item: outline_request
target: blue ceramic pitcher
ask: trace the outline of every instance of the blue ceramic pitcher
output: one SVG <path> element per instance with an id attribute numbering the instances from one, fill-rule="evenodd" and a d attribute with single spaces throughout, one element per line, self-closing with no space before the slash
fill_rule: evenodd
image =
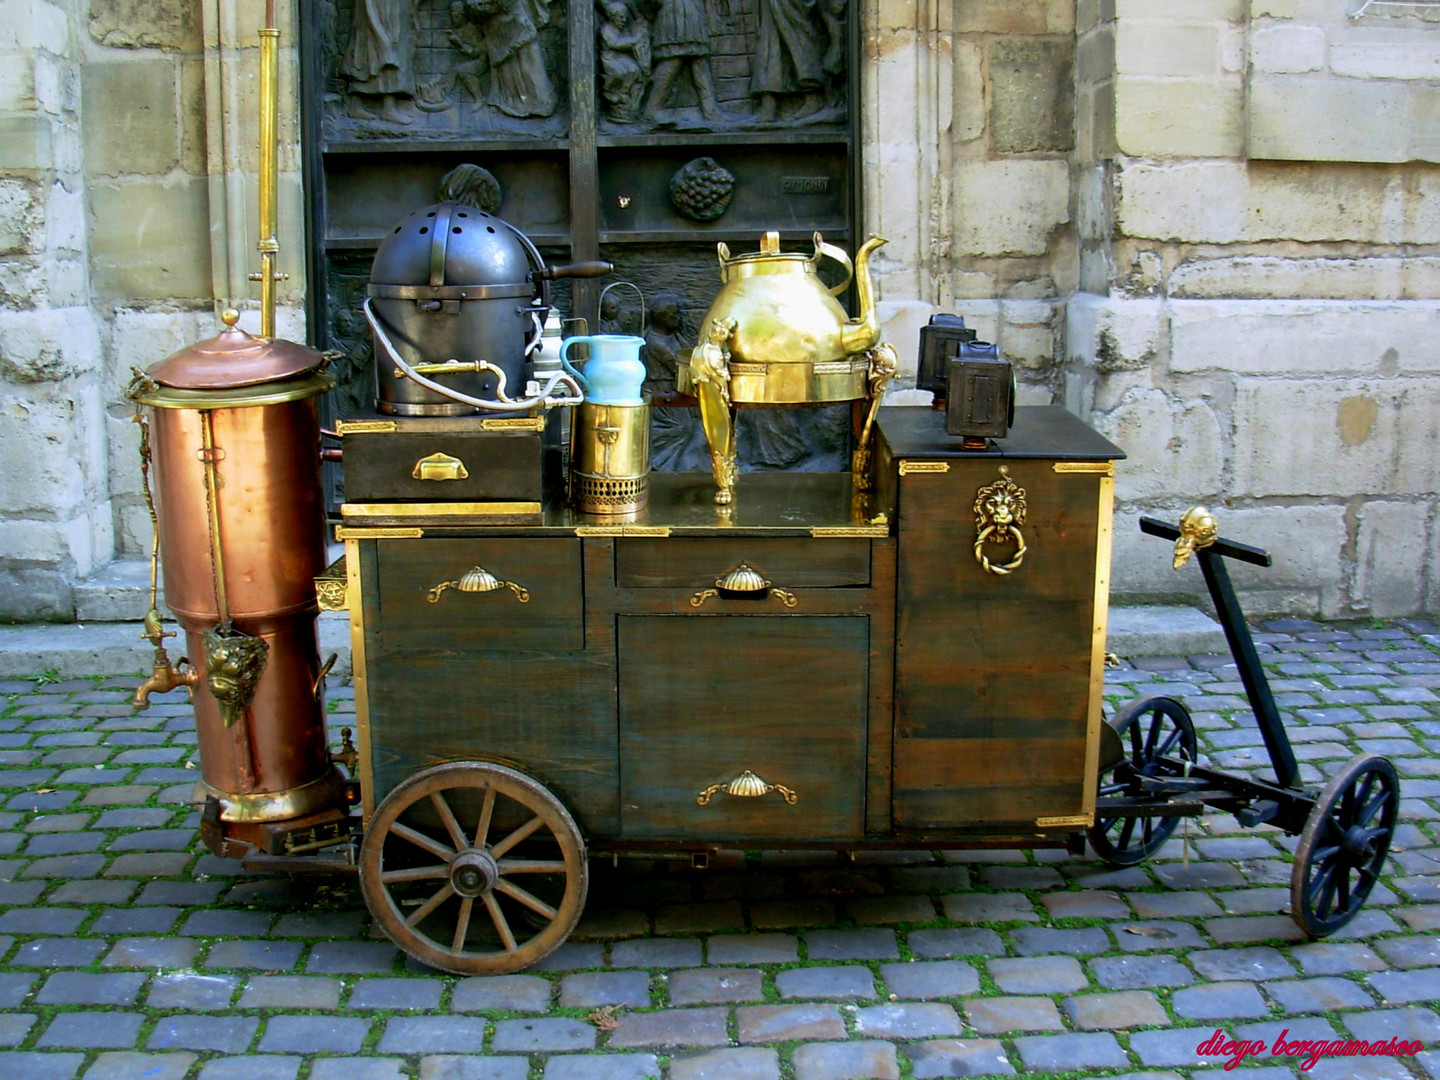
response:
<path id="1" fill-rule="evenodd" d="M 561 344 L 560 357 L 564 369 L 578 380 L 587 400 L 596 404 L 632 406 L 645 404 L 641 392 L 647 369 L 638 352 L 645 341 L 639 336 L 598 334 L 568 337 Z M 582 373 L 572 366 L 568 359 L 569 348 L 578 343 L 588 344 L 590 354 Z"/>

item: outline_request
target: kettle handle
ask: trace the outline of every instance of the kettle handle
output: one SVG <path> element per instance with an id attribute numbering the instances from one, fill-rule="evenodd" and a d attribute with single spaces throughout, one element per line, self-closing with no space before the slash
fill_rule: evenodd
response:
<path id="1" fill-rule="evenodd" d="M 842 282 L 828 289 L 831 295 L 838 296 L 848 288 L 853 278 L 854 272 L 852 260 L 844 250 L 834 245 L 824 242 L 821 234 L 817 231 L 813 236 L 815 252 L 811 265 L 817 267 L 822 257 L 827 257 L 843 266 L 846 273 Z"/>

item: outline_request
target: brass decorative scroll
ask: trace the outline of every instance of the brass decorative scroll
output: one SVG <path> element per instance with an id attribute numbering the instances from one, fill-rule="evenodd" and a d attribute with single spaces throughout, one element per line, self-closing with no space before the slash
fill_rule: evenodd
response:
<path id="1" fill-rule="evenodd" d="M 1022 564 L 1027 548 L 1019 526 L 1025 524 L 1027 509 L 1025 490 L 1017 486 L 1009 476 L 1008 466 L 1000 465 L 1001 479 L 979 489 L 973 508 L 976 518 L 977 536 L 974 545 L 974 554 L 977 561 L 987 573 L 1003 576 L 1011 573 Z M 1000 544 L 1008 542 L 1013 537 L 1018 547 L 1010 561 L 1004 564 L 993 564 L 984 554 L 983 547 L 986 542 Z"/>
<path id="2" fill-rule="evenodd" d="M 482 567 L 476 566 L 465 572 L 457 581 L 445 581 L 427 591 L 427 599 L 429 603 L 437 603 L 444 592 L 452 588 L 465 593 L 479 593 L 492 592 L 504 588 L 511 589 L 519 603 L 528 603 L 530 599 L 529 591 L 515 582 L 501 580 Z"/>
<path id="3" fill-rule="evenodd" d="M 707 806 L 714 795 L 721 792 L 740 798 L 752 798 L 761 797 L 773 791 L 779 793 L 788 805 L 796 805 L 799 795 L 794 791 L 781 785 L 768 783 L 747 769 L 727 784 L 714 784 L 697 794 L 697 805 Z"/>
<path id="4" fill-rule="evenodd" d="M 1195 506 L 1186 511 L 1182 516 L 1179 523 L 1180 535 L 1174 544 L 1173 568 L 1178 570 L 1188 561 L 1194 551 L 1211 546 L 1217 538 L 1219 533 L 1217 520 L 1209 510 L 1201 506 Z"/>
<path id="5" fill-rule="evenodd" d="M 694 594 L 690 600 L 690 606 L 699 608 L 710 598 L 717 596 L 730 599 L 764 599 L 773 596 L 789 609 L 797 605 L 798 597 L 784 589 L 772 588 L 772 583 L 746 564 L 742 563 L 715 581 L 715 587 L 702 590 Z"/>
<path id="6" fill-rule="evenodd" d="M 424 481 L 464 480 L 470 475 L 463 462 L 459 459 L 441 452 L 437 452 L 417 461 L 411 473 L 412 478 Z"/>

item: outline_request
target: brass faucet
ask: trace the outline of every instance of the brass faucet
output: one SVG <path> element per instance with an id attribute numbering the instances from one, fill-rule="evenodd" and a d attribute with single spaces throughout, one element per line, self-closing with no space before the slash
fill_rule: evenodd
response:
<path id="1" fill-rule="evenodd" d="M 150 696 L 154 693 L 165 693 L 184 685 L 189 691 L 189 696 L 193 701 L 193 688 L 202 676 L 200 670 L 190 667 L 187 658 L 181 657 L 178 668 L 171 663 L 163 639 L 176 636 L 175 632 L 165 632 L 162 628 L 161 616 L 156 608 L 152 607 L 143 619 L 145 630 L 140 636 L 154 645 L 155 653 L 152 675 L 138 686 L 131 704 L 137 710 L 148 709 Z"/>

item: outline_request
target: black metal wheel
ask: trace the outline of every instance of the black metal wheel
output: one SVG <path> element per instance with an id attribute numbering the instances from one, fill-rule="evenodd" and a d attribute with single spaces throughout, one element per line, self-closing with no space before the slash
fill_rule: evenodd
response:
<path id="1" fill-rule="evenodd" d="M 1399 781 L 1391 761 L 1376 754 L 1361 754 L 1350 760 L 1322 791 L 1307 819 L 1295 855 L 1291 887 L 1291 913 L 1296 923 L 1308 934 L 1322 938 L 1347 924 L 1356 914 L 1375 885 L 1386 856 L 1397 819 L 1399 804 Z"/>
<path id="2" fill-rule="evenodd" d="M 430 767 L 406 779 L 383 800 L 367 825 L 360 853 L 360 885 L 368 907 L 387 935 L 407 953 L 434 968 L 456 974 L 495 974 L 516 971 L 542 958 L 564 941 L 580 918 L 588 888 L 588 868 L 582 836 L 565 807 L 543 785 L 514 769 L 487 762 L 457 762 Z"/>
<path id="3" fill-rule="evenodd" d="M 1122 796 L 1136 798 L 1145 796 L 1144 779 L 1160 775 L 1179 775 L 1184 763 L 1197 761 L 1197 745 L 1194 727 L 1187 709 L 1179 702 L 1167 697 L 1152 697 L 1132 703 L 1108 721 L 1108 731 L 1102 731 L 1098 798 Z M 1161 847 L 1178 826 L 1179 817 L 1101 816 L 1088 831 L 1089 842 L 1099 857 L 1112 866 L 1125 867 L 1138 864 Z"/>

